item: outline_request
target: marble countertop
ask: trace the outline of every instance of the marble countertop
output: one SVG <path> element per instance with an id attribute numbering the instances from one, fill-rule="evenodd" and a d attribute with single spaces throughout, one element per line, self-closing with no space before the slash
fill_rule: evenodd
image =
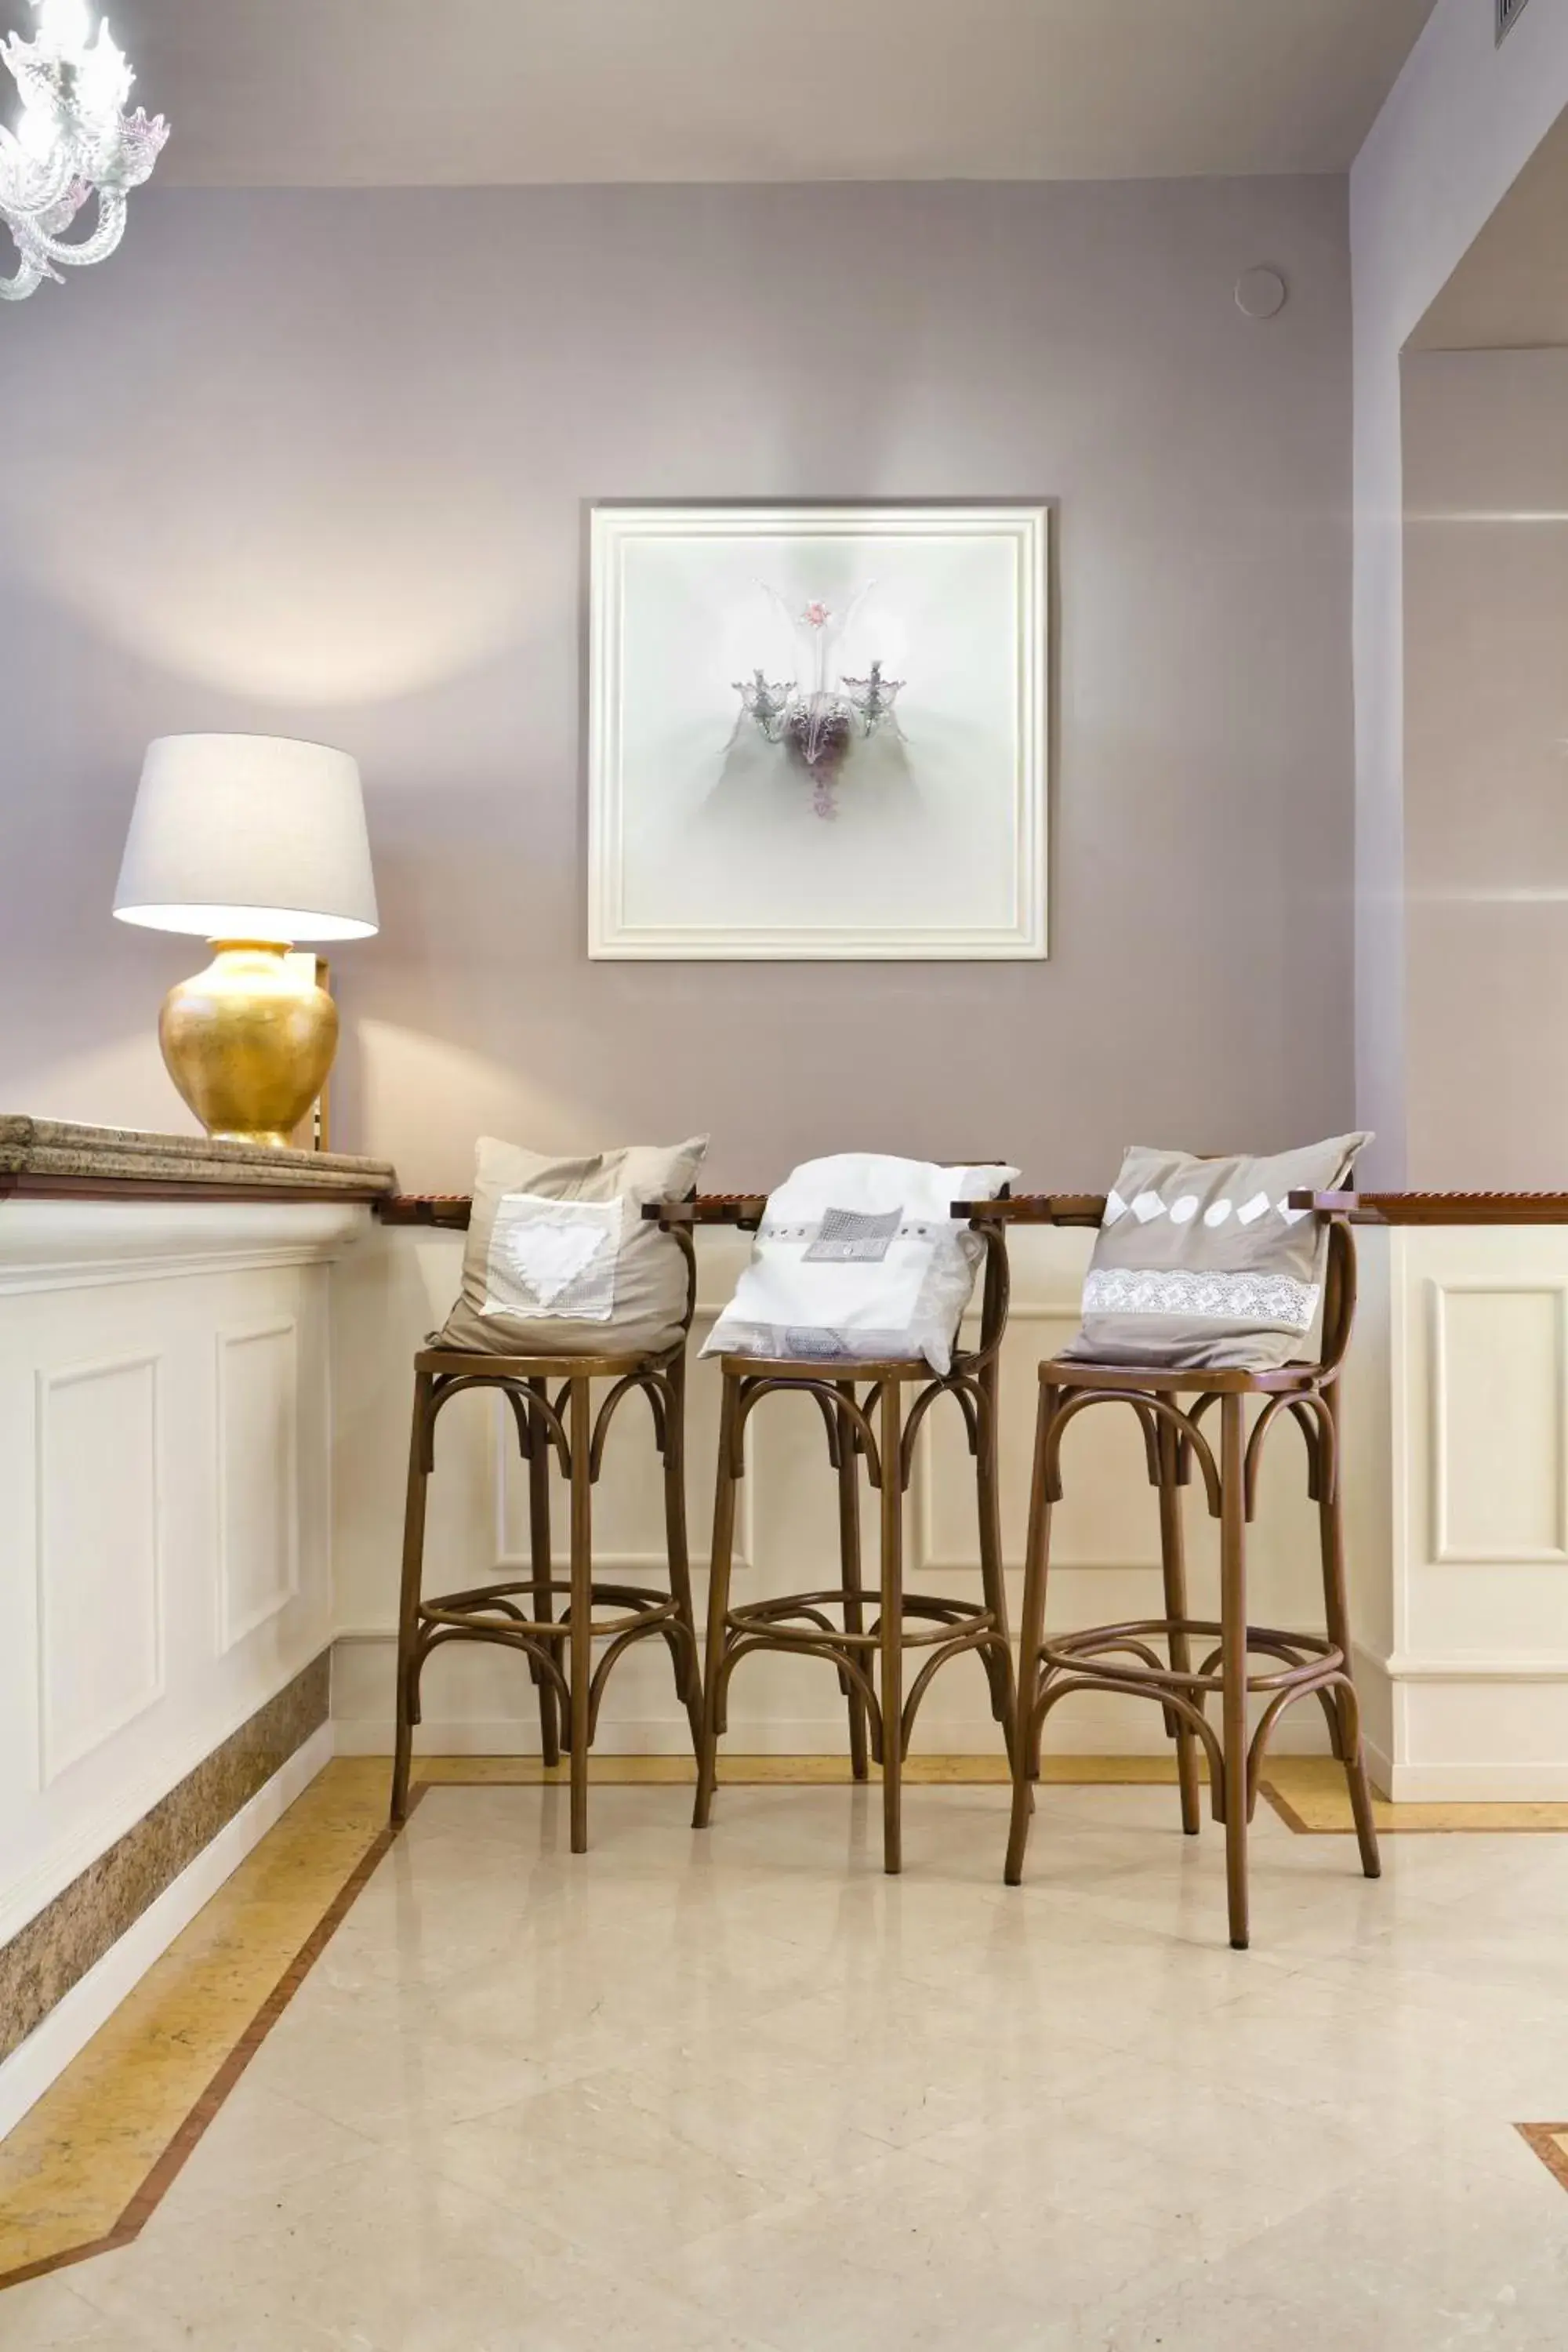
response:
<path id="1" fill-rule="evenodd" d="M 396 1192 L 396 1174 L 391 1163 L 345 1153 L 281 1150 L 252 1144 L 0 1114 L 0 1202 L 7 1198 L 168 1198 L 378 1201 Z"/>

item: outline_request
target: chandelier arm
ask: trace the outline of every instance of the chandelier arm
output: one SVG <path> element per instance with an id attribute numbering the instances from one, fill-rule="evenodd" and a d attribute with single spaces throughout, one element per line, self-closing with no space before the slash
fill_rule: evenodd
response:
<path id="1" fill-rule="evenodd" d="M 0 300 L 18 300 L 29 296 L 46 277 L 58 278 L 58 273 L 50 270 L 36 260 L 24 257 L 21 265 L 11 278 L 0 278 Z"/>
<path id="2" fill-rule="evenodd" d="M 129 204 L 122 193 L 101 189 L 96 191 L 100 215 L 89 236 L 77 243 L 69 243 L 51 236 L 40 235 L 39 242 L 50 259 L 72 266 L 81 266 L 98 262 L 115 251 L 124 235 Z"/>
<path id="3" fill-rule="evenodd" d="M 20 134 L 0 125 L 0 222 L 9 230 L 18 256 L 15 274 L 0 279 L 0 300 L 24 299 L 46 278 L 62 283 L 61 269 L 93 265 L 113 254 L 124 236 L 129 192 L 148 179 L 169 132 L 164 118 L 126 109 L 134 76 L 103 22 L 92 26 L 86 8 L 63 18 L 52 0 L 31 0 L 40 17 L 39 34 L 31 43 L 16 35 L 0 41 L 0 59 L 16 85 L 23 109 Z M 73 239 L 67 235 L 93 196 L 99 209 L 89 233 Z"/>

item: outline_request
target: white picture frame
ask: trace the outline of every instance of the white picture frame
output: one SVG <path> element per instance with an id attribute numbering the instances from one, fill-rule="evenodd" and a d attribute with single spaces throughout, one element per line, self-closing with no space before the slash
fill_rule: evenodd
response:
<path id="1" fill-rule="evenodd" d="M 603 505 L 592 509 L 589 537 L 588 950 L 594 960 L 1030 960 L 1047 951 L 1050 509 L 1046 503 L 918 503 Z"/>

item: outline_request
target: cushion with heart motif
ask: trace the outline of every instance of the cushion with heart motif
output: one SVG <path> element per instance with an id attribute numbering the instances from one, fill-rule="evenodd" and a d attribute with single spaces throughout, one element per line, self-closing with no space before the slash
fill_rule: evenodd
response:
<path id="1" fill-rule="evenodd" d="M 550 1158 L 489 1137 L 479 1142 L 471 1214 L 464 1256 L 461 1297 L 432 1345 L 468 1352 L 539 1356 L 658 1353 L 679 1343 L 685 1329 L 689 1301 L 688 1260 L 673 1235 L 641 1217 L 646 1202 L 684 1200 L 692 1192 L 706 1149 L 705 1137 L 669 1148 L 637 1146 L 576 1158 Z"/>
<path id="2" fill-rule="evenodd" d="M 1269 1370 L 1302 1356 L 1320 1309 L 1329 1229 L 1312 1212 L 1290 1206 L 1290 1193 L 1339 1189 L 1371 1136 L 1356 1132 L 1272 1156 L 1205 1158 L 1148 1147 L 1130 1147 L 1108 1199 L 1083 1290 L 1081 1331 L 1060 1351 L 1062 1360 L 1165 1369 Z"/>
<path id="3" fill-rule="evenodd" d="M 624 1197 L 606 1202 L 563 1202 L 530 1192 L 505 1193 L 497 1206 L 487 1269 L 487 1295 L 482 1312 L 488 1315 L 545 1315 L 608 1322 L 614 1315 L 616 1263 L 623 1220 Z"/>

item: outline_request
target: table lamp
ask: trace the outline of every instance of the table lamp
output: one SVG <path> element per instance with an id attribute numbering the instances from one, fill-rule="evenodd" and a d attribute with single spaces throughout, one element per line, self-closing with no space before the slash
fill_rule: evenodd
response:
<path id="1" fill-rule="evenodd" d="M 293 943 L 352 940 L 374 934 L 378 919 L 357 762 L 345 752 L 316 744 L 258 735 L 195 734 L 156 739 L 145 755 L 115 897 L 114 916 L 142 927 L 206 937 L 216 951 L 207 969 L 171 990 L 162 1007 L 158 1034 L 165 1065 L 181 1096 L 213 1137 L 282 1148 L 321 1091 L 336 1051 L 339 1018 L 331 995 L 290 969 L 284 957 Z"/>

